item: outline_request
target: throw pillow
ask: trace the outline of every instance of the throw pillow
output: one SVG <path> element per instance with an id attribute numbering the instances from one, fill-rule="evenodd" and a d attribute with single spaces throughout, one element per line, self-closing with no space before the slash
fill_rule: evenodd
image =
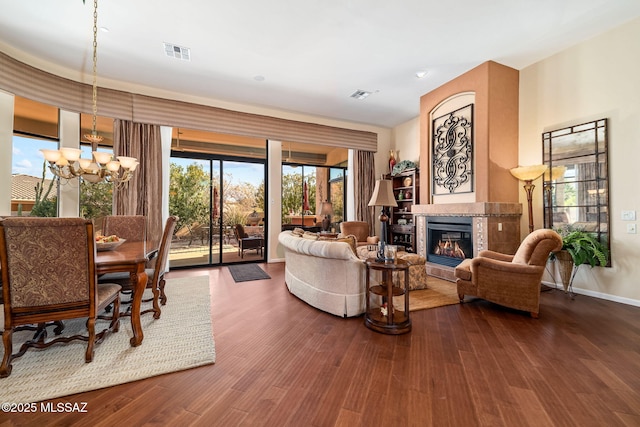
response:
<path id="1" fill-rule="evenodd" d="M 313 240 L 318 240 L 318 235 L 317 233 L 305 232 L 304 232 L 302 236 L 303 238 Z"/>
<path id="2" fill-rule="evenodd" d="M 356 255 L 357 257 L 357 240 L 355 236 L 353 235 L 349 235 L 347 236 L 335 239 L 338 242 L 345 242 L 349 244 L 355 256 Z"/>
<path id="3" fill-rule="evenodd" d="M 294 235 L 300 237 L 304 234 L 304 230 L 301 228 L 297 228 L 297 227 L 292 230 L 292 235 Z"/>

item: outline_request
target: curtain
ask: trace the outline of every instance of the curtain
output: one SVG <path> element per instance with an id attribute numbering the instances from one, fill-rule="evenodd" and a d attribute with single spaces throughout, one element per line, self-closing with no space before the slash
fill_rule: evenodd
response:
<path id="1" fill-rule="evenodd" d="M 159 244 L 163 232 L 162 215 L 162 154 L 160 126 L 147 124 L 136 123 L 126 120 L 115 119 L 114 124 L 114 153 L 118 156 L 136 157 L 140 163 L 130 181 L 120 186 L 114 186 L 113 205 L 113 213 L 117 215 L 145 215 L 147 219 L 147 236 L 149 240 Z"/>
<path id="2" fill-rule="evenodd" d="M 374 152 L 357 150 L 356 149 L 354 158 L 355 160 L 354 169 L 355 207 L 355 220 L 368 222 L 371 235 L 375 229 L 374 217 L 372 214 L 372 208 L 368 207 L 368 204 L 373 192 L 375 185 L 375 169 Z"/>

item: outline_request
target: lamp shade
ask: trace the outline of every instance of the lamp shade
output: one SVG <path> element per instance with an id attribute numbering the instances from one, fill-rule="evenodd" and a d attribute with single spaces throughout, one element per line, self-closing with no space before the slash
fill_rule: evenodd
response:
<path id="1" fill-rule="evenodd" d="M 373 194 L 367 206 L 388 206 L 397 207 L 396 201 L 394 197 L 392 186 L 392 181 L 388 180 L 381 179 L 377 180 L 374 189 Z"/>
<path id="2" fill-rule="evenodd" d="M 531 166 L 523 166 L 511 169 L 510 171 L 513 176 L 522 181 L 532 181 L 536 179 L 542 175 L 548 168 L 546 165 L 533 165 Z"/>
<path id="3" fill-rule="evenodd" d="M 328 215 L 332 216 L 334 214 L 332 206 L 332 203 L 330 202 L 324 201 L 326 202 L 322 202 L 321 208 L 320 215 Z"/>

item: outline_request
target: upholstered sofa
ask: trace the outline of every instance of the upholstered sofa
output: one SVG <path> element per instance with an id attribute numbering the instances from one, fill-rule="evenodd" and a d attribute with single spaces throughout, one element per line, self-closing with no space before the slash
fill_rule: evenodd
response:
<path id="1" fill-rule="evenodd" d="M 365 280 L 366 268 L 363 260 L 356 256 L 353 246 L 355 238 L 351 244 L 345 241 L 317 240 L 309 233 L 305 237 L 295 234 L 291 231 L 282 231 L 279 236 L 279 242 L 284 249 L 285 259 L 285 283 L 291 293 L 312 306 L 329 313 L 339 316 L 348 317 L 357 316 L 363 313 L 365 309 Z"/>
<path id="2" fill-rule="evenodd" d="M 365 308 L 365 291 L 366 273 L 365 260 L 376 255 L 376 250 L 369 250 L 366 246 L 356 247 L 355 236 L 348 236 L 336 240 L 326 239 L 316 233 L 300 232 L 284 231 L 279 234 L 279 242 L 284 249 L 285 259 L 285 280 L 287 287 L 291 293 L 314 307 L 335 315 L 347 317 L 356 316 L 363 313 Z M 424 258 L 416 254 L 401 252 L 397 256 L 410 263 L 409 272 L 410 290 L 427 288 L 427 278 Z"/>

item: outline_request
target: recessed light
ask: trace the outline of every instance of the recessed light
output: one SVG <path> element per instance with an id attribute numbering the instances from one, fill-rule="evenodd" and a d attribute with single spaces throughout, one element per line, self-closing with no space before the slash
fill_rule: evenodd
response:
<path id="1" fill-rule="evenodd" d="M 254 78 L 254 80 L 260 82 L 265 81 L 265 77 L 261 75 L 256 75 Z"/>
<path id="2" fill-rule="evenodd" d="M 420 70 L 416 72 L 415 75 L 418 79 L 421 79 L 425 77 L 428 73 L 428 71 L 426 70 Z"/>

